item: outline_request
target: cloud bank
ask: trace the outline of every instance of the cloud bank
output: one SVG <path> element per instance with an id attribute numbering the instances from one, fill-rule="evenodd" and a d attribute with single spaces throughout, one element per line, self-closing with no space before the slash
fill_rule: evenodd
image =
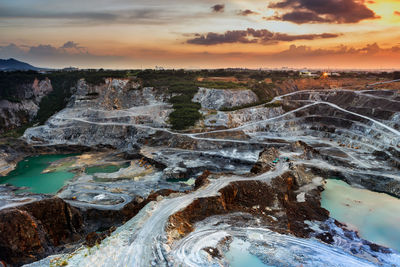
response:
<path id="1" fill-rule="evenodd" d="M 283 0 L 269 4 L 268 8 L 276 9 L 282 11 L 274 16 L 265 18 L 269 20 L 278 20 L 287 21 L 299 24 L 308 23 L 356 23 L 368 19 L 375 19 L 379 18 L 374 11 L 368 8 L 363 0 L 288 0 Z"/>
<path id="2" fill-rule="evenodd" d="M 335 38 L 339 36 L 338 34 L 329 33 L 315 34 L 310 34 L 294 35 L 283 33 L 275 33 L 265 29 L 260 30 L 256 30 L 252 28 L 249 28 L 245 30 L 237 30 L 227 31 L 221 34 L 219 33 L 210 32 L 206 34 L 196 34 L 194 38 L 187 40 L 187 43 L 191 44 L 200 45 L 207 45 L 205 46 L 232 43 L 241 43 L 243 44 L 256 43 L 268 45 L 275 44 L 281 42 L 290 42 L 298 40 L 310 40 L 331 38 Z"/>
<path id="3" fill-rule="evenodd" d="M 42 44 L 34 46 L 19 46 L 13 43 L 6 45 L 0 47 L 0 58 L 15 58 L 24 61 L 30 62 L 34 64 L 39 64 L 39 67 L 53 67 L 55 63 L 57 67 L 76 66 L 84 66 L 88 67 L 95 66 L 108 66 L 124 60 L 124 57 L 120 56 L 100 55 L 91 54 L 86 47 L 81 46 L 77 43 L 73 41 L 68 41 L 58 47 L 47 44 Z"/>

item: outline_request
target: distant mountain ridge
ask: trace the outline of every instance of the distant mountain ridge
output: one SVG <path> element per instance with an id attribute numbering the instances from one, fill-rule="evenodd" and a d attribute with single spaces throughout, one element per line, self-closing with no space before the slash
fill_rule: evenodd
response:
<path id="1" fill-rule="evenodd" d="M 11 59 L 0 59 L 0 71 L 7 71 L 26 70 L 31 70 L 38 71 L 43 69 L 41 68 L 36 67 L 24 62 L 19 61 L 13 58 L 9 58 Z"/>

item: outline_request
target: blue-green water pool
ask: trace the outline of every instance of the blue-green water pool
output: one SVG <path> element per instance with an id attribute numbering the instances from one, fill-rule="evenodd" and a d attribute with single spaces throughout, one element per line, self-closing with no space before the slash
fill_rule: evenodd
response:
<path id="1" fill-rule="evenodd" d="M 343 223 L 345 223 L 357 229 L 361 237 L 367 240 L 396 250 L 400 252 L 400 199 L 391 196 L 387 194 L 374 192 L 364 189 L 355 188 L 342 181 L 334 179 L 328 179 L 322 194 L 321 205 L 330 212 L 330 216 Z"/>
<path id="2" fill-rule="evenodd" d="M 125 164 L 115 165 L 105 165 L 89 167 L 86 168 L 85 171 L 87 174 L 104 173 L 110 173 L 117 172 L 119 169 L 128 167 L 129 165 L 129 163 L 123 163 Z"/>
<path id="3" fill-rule="evenodd" d="M 0 177 L 0 183 L 3 184 L 8 183 L 20 187 L 28 187 L 27 191 L 35 193 L 42 193 L 53 194 L 63 187 L 66 181 L 71 179 L 75 176 L 73 173 L 66 171 L 59 171 L 48 173 L 41 173 L 53 162 L 67 157 L 74 156 L 72 155 L 40 155 L 26 158 L 18 163 L 16 169 L 10 173 L 5 177 Z"/>

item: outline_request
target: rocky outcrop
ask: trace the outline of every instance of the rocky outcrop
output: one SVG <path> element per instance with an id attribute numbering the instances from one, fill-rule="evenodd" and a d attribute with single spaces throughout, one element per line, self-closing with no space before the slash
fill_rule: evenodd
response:
<path id="1" fill-rule="evenodd" d="M 251 171 L 252 173 L 257 174 L 266 172 L 272 169 L 273 167 L 272 161 L 273 162 L 278 156 L 279 158 L 279 151 L 274 147 L 270 147 L 272 148 L 267 148 L 260 152 L 259 154 L 259 158 L 252 168 Z"/>
<path id="2" fill-rule="evenodd" d="M 140 85 L 128 79 L 106 79 L 104 84 L 94 86 L 87 83 L 83 80 L 80 80 L 77 85 L 76 91 L 65 109 L 50 118 L 45 125 L 28 129 L 24 134 L 24 138 L 30 143 L 35 144 L 62 144 L 92 146 L 101 145 L 108 145 L 118 148 L 123 148 L 127 150 L 132 150 L 135 145 L 138 138 L 142 136 L 146 136 L 152 131 L 150 127 L 167 127 L 166 121 L 169 114 L 172 110 L 170 106 L 166 101 L 169 96 L 160 91 L 150 87 L 141 88 Z"/>
<path id="3" fill-rule="evenodd" d="M 373 91 L 375 90 L 367 91 L 369 90 L 361 91 L 331 91 L 327 90 L 325 91 L 306 91 L 286 96 L 284 99 L 292 102 L 297 100 L 308 101 L 322 101 L 335 104 L 347 110 L 376 119 L 383 120 L 390 120 L 395 114 L 400 112 L 400 108 L 398 102 L 399 91 L 397 90 Z M 385 95 L 381 94 L 385 92 Z"/>
<path id="4" fill-rule="evenodd" d="M 38 201 L 14 208 L 4 210 L 0 211 L 0 259 L 13 266 L 17 266 L 21 264 L 35 261 L 55 252 L 65 244 L 78 241 L 82 238 L 83 228 L 83 218 L 78 210 L 74 208 L 59 198 L 52 198 Z"/>
<path id="5" fill-rule="evenodd" d="M 211 173 L 209 172 L 211 171 L 205 170 L 201 175 L 196 178 L 194 188 L 195 190 L 209 183 L 208 177 Z"/>
<path id="6" fill-rule="evenodd" d="M 200 88 L 192 100 L 194 102 L 198 102 L 201 104 L 202 108 L 218 110 L 222 108 L 230 108 L 237 107 L 254 103 L 258 102 L 259 100 L 257 96 L 253 91 L 249 90 L 237 90 L 217 89 Z"/>
<path id="7" fill-rule="evenodd" d="M 145 206 L 150 202 L 156 200 L 160 197 L 167 196 L 176 192 L 172 190 L 165 189 L 152 193 L 145 199 L 139 197 L 134 199 L 119 210 L 79 209 L 74 207 L 57 197 L 44 199 L 27 204 L 8 209 L 0 210 L 0 261 L 4 261 L 11 266 L 19 266 L 23 264 L 39 260 L 49 255 L 59 253 L 63 251 L 68 247 L 73 247 L 74 244 L 78 245 L 85 240 L 85 244 L 90 247 L 101 242 L 105 238 L 111 234 L 118 226 L 124 223 L 133 217 Z"/>
<path id="8" fill-rule="evenodd" d="M 291 233 L 299 237 L 308 237 L 313 230 L 309 229 L 305 221 L 310 220 L 323 221 L 329 218 L 328 211 L 320 207 L 320 191 L 314 188 L 306 193 L 306 201 L 302 202 L 298 202 L 296 196 L 296 192 L 299 188 L 294 177 L 293 173 L 288 172 L 273 179 L 271 184 L 259 181 L 242 181 L 234 182 L 219 190 L 220 195 L 196 199 L 192 203 L 182 210 L 174 214 L 169 218 L 168 229 L 170 236 L 178 237 L 182 237 L 193 231 L 195 223 L 201 221 L 210 216 L 239 212 L 249 213 L 265 221 L 265 224 L 271 224 L 271 227 L 280 232 Z"/>
<path id="9" fill-rule="evenodd" d="M 90 232 L 94 232 L 99 231 L 102 229 L 108 229 L 126 222 L 136 215 L 142 208 L 150 202 L 157 200 L 158 197 L 164 197 L 176 192 L 176 191 L 165 189 L 153 192 L 145 199 L 138 197 L 133 200 L 127 204 L 120 210 L 105 210 L 93 209 L 93 208 L 82 210 L 82 214 L 86 225 L 86 231 Z M 88 239 L 92 239 L 96 235 L 92 234 Z"/>
<path id="10" fill-rule="evenodd" d="M 204 126 L 216 128 L 217 127 L 231 128 L 240 126 L 246 123 L 249 123 L 257 121 L 266 120 L 281 115 L 285 112 L 282 107 L 265 108 L 264 106 L 255 107 L 240 109 L 235 111 L 225 112 L 217 111 L 219 112 L 208 114 L 204 114 L 205 118 L 203 122 Z"/>
<path id="11" fill-rule="evenodd" d="M 18 90 L 16 98 L 20 101 L 16 102 L 12 102 L 8 100 L 0 100 L 0 133 L 4 132 L 11 129 L 15 128 L 32 121 L 36 115 L 39 109 L 39 105 L 42 98 L 48 94 L 53 90 L 50 79 L 39 80 L 35 79 L 32 84 L 25 84 L 21 86 Z"/>

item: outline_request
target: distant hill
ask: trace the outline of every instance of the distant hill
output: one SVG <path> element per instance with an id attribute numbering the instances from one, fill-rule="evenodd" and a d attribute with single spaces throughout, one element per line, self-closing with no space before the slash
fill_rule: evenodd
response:
<path id="1" fill-rule="evenodd" d="M 32 70 L 37 71 L 41 70 L 41 68 L 35 67 L 27 63 L 16 60 L 16 59 L 11 58 L 9 59 L 0 59 L 0 71 L 4 71 L 27 70 Z"/>

